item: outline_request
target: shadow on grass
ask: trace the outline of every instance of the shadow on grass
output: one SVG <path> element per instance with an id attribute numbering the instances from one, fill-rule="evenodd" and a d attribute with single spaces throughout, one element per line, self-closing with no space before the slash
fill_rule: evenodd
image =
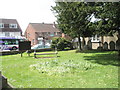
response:
<path id="1" fill-rule="evenodd" d="M 85 50 L 81 51 L 77 50 L 76 53 L 101 53 L 111 51 L 109 50 L 98 50 L 94 49 L 96 50 Z"/>
<path id="2" fill-rule="evenodd" d="M 100 64 L 105 65 L 111 65 L 116 66 L 120 66 L 120 56 L 119 58 L 117 54 L 112 54 L 108 53 L 110 54 L 98 54 L 91 56 L 84 56 L 85 60 L 91 61 L 91 62 Z"/>

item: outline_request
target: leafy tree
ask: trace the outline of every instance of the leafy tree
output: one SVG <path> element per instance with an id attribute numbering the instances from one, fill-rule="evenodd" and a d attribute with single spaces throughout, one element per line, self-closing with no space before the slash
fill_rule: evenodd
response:
<path id="1" fill-rule="evenodd" d="M 58 50 L 64 50 L 66 48 L 72 49 L 73 48 L 72 43 L 68 40 L 64 38 L 58 37 L 54 37 L 56 38 L 53 38 L 51 46 L 51 48 L 56 48 L 56 46 Z"/>
<path id="2" fill-rule="evenodd" d="M 110 35 L 117 32 L 118 34 L 118 40 L 120 43 L 120 2 L 104 2 L 100 3 L 96 3 L 96 12 L 95 10 L 96 13 L 95 14 L 97 18 L 101 19 L 98 23 L 97 21 L 98 25 L 97 28 L 98 26 L 98 31 L 99 33 L 97 34 L 104 35 Z M 120 49 L 119 51 L 119 56 L 120 54 Z"/>
<path id="3" fill-rule="evenodd" d="M 85 36 L 86 37 L 91 36 L 93 31 L 90 28 L 89 30 L 91 23 L 90 21 L 92 17 L 91 16 L 92 12 L 93 14 L 94 7 L 91 5 L 94 5 L 94 3 L 90 3 L 76 2 L 57 2 L 55 7 L 53 7 L 54 14 L 55 12 L 56 14 L 58 26 L 62 31 L 64 33 L 69 35 L 74 38 L 76 38 L 77 36 L 79 45 L 79 50 L 82 50 L 81 45 L 81 41 L 80 37 L 83 37 L 83 41 Z"/>

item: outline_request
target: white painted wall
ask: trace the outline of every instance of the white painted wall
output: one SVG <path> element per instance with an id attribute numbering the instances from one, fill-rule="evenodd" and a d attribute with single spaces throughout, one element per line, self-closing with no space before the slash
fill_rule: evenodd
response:
<path id="1" fill-rule="evenodd" d="M 17 37 L 21 36 L 21 32 L 0 32 L 0 36 L 6 37 L 4 36 L 6 36 L 5 33 L 9 33 L 9 36 L 12 37 Z"/>

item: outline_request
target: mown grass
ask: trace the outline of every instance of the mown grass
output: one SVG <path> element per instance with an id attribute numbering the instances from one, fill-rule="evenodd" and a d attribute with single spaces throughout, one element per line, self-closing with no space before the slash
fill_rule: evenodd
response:
<path id="1" fill-rule="evenodd" d="M 23 55 L 23 57 L 20 57 L 20 54 L 14 55 L 2 56 L 2 74 L 6 76 L 7 77 L 10 84 L 17 88 L 118 88 L 118 68 L 119 66 L 117 52 L 114 51 L 98 52 L 93 51 L 95 52 L 90 51 L 79 53 L 75 53 L 75 50 L 72 50 L 68 51 L 59 51 L 58 56 L 57 58 L 41 58 L 37 59 L 33 58 L 33 52 L 29 58 L 25 52 Z"/>

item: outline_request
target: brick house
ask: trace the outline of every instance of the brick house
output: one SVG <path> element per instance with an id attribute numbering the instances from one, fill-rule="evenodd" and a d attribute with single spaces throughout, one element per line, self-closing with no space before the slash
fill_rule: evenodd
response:
<path id="1" fill-rule="evenodd" d="M 0 36 L 7 37 L 21 37 L 22 33 L 22 31 L 19 24 L 18 23 L 16 19 L 0 19 Z"/>
<path id="2" fill-rule="evenodd" d="M 47 44 L 51 44 L 52 38 L 55 37 L 61 37 L 62 35 L 62 34 L 59 29 L 57 29 L 55 24 L 51 24 L 39 23 L 29 23 L 29 24 L 25 32 L 25 36 L 30 42 L 31 40 L 31 44 L 32 46 L 38 44 L 46 45 Z"/>

